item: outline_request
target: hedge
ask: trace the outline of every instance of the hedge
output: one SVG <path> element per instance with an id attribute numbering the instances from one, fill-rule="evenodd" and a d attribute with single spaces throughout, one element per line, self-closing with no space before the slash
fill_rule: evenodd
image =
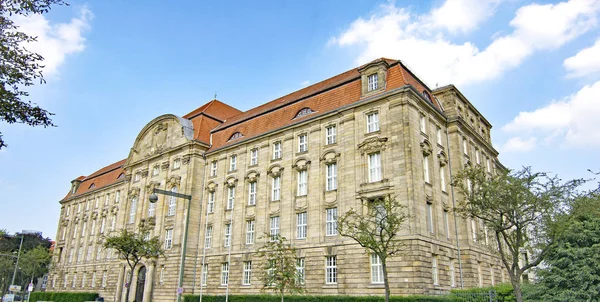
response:
<path id="1" fill-rule="evenodd" d="M 285 296 L 284 301 L 289 302 L 379 302 L 384 301 L 384 296 L 315 296 L 293 295 Z M 460 301 L 456 297 L 448 296 L 392 296 L 389 301 L 396 302 L 451 302 Z M 280 302 L 280 296 L 272 295 L 229 295 L 229 302 Z M 202 302 L 225 302 L 225 296 L 219 296 L 203 295 Z M 184 302 L 199 302 L 199 295 L 184 295 Z"/>
<path id="2" fill-rule="evenodd" d="M 99 296 L 98 293 L 84 293 L 86 292 L 81 293 L 77 292 L 78 293 L 62 292 L 31 292 L 30 302 L 44 301 L 63 302 L 78 302 L 93 301 Z"/>
<path id="3" fill-rule="evenodd" d="M 513 290 L 512 285 L 508 284 L 502 284 L 492 287 L 473 288 L 469 289 L 457 290 L 452 290 L 451 295 L 459 297 L 459 301 L 468 301 L 470 300 L 466 297 L 470 297 L 488 294 L 493 289 L 496 293 L 496 297 L 498 302 L 512 302 L 516 301 Z"/>

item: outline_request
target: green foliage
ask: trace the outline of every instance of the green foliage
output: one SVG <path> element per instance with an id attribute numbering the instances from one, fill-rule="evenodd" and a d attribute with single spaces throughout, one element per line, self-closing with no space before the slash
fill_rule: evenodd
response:
<path id="1" fill-rule="evenodd" d="M 45 238 L 40 234 L 28 233 L 23 235 L 23 243 L 21 253 L 21 260 L 19 264 L 20 269 L 16 273 L 15 284 L 25 287 L 30 281 L 33 273 L 35 283 L 35 277 L 39 277 L 46 273 L 48 264 L 44 261 L 45 257 L 33 257 L 34 254 L 30 254 L 28 259 L 26 255 L 32 250 L 37 249 L 35 255 L 43 255 L 44 250 L 48 255 L 51 243 L 49 238 Z M 10 284 L 14 270 L 14 266 L 18 252 L 21 239 L 21 234 L 12 235 L 6 232 L 0 235 L 0 292 L 5 292 Z M 30 263 L 29 260 L 36 262 Z"/>
<path id="2" fill-rule="evenodd" d="M 49 266 L 51 259 L 49 249 L 39 246 L 35 248 L 30 250 L 23 254 L 20 263 L 21 268 L 23 272 L 26 276 L 33 276 L 33 279 L 35 279 L 42 276 L 48 272 Z"/>
<path id="3" fill-rule="evenodd" d="M 380 302 L 384 301 L 384 297 L 380 296 L 342 296 L 338 295 L 326 296 L 310 296 L 298 295 L 286 298 L 286 301 L 291 302 Z M 447 302 L 460 301 L 458 298 L 449 295 L 445 296 L 394 296 L 390 297 L 390 301 L 395 302 Z M 279 296 L 269 295 L 229 295 L 229 302 L 276 302 L 280 301 Z M 210 296 L 204 295 L 202 301 L 205 302 L 225 302 L 225 296 Z M 199 295 L 185 295 L 183 302 L 199 302 Z"/>
<path id="4" fill-rule="evenodd" d="M 450 294 L 459 298 L 458 302 L 459 301 L 471 301 L 472 297 L 476 297 L 478 296 L 485 299 L 487 293 L 488 295 L 490 291 L 494 291 L 498 302 L 512 302 L 516 301 L 512 285 L 508 284 L 501 284 L 493 287 L 471 288 L 472 289 L 452 290 Z M 484 301 L 489 301 L 489 297 L 488 299 Z"/>
<path id="5" fill-rule="evenodd" d="M 47 13 L 52 5 L 60 5 L 65 3 L 61 0 L 7 0 L 1 2 L 0 9 L 0 120 L 9 124 L 16 123 L 22 123 L 32 126 L 54 126 L 50 118 L 53 114 L 28 101 L 23 101 L 22 98 L 28 97 L 29 93 L 23 89 L 34 84 L 35 80 L 44 83 L 42 71 L 43 67 L 41 64 L 43 57 L 26 49 L 27 43 L 36 41 L 36 37 L 30 36 L 20 31 L 18 26 L 14 24 L 12 16 L 17 15 L 30 15 Z M 0 131 L 0 149 L 6 146 Z"/>
<path id="6" fill-rule="evenodd" d="M 273 236 L 266 235 L 261 237 L 262 239 L 267 238 L 266 242 L 258 251 L 256 255 L 263 261 L 263 268 L 259 277 L 263 285 L 261 290 L 270 290 L 279 294 L 282 300 L 285 292 L 292 294 L 304 292 L 303 283 L 303 276 L 299 276 L 296 267 L 296 257 L 297 251 L 286 242 L 286 238 L 279 235 Z"/>
<path id="7" fill-rule="evenodd" d="M 77 302 L 94 301 L 99 295 L 96 293 L 82 293 L 76 292 L 78 293 L 60 292 L 31 292 L 30 302 L 44 301 L 63 302 Z"/>

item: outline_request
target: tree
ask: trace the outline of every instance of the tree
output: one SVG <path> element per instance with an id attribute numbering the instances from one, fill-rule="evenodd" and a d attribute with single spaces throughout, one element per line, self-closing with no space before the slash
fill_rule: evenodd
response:
<path id="1" fill-rule="evenodd" d="M 20 264 L 22 270 L 26 277 L 31 278 L 34 282 L 38 277 L 42 277 L 44 274 L 48 272 L 49 266 L 51 259 L 50 250 L 42 246 L 37 247 L 32 249 L 23 254 Z"/>
<path id="2" fill-rule="evenodd" d="M 481 221 L 493 235 L 498 255 L 507 271 L 518 302 L 523 302 L 521 284 L 522 276 L 529 270 L 540 264 L 547 256 L 549 251 L 557 245 L 560 234 L 564 231 L 567 219 L 568 206 L 573 199 L 577 188 L 583 183 L 582 179 L 563 182 L 556 177 L 551 177 L 544 173 L 535 173 L 528 168 L 512 172 L 502 172 L 495 175 L 487 174 L 481 166 L 465 168 L 455 175 L 452 185 L 456 187 L 458 192 L 458 203 L 455 210 L 465 219 L 475 219 Z"/>
<path id="3" fill-rule="evenodd" d="M 53 114 L 28 101 L 21 100 L 30 95 L 24 88 L 33 85 L 35 81 L 45 83 L 42 72 L 43 67 L 40 63 L 44 60 L 41 55 L 27 50 L 27 44 L 36 41 L 36 37 L 30 36 L 20 30 L 10 16 L 18 15 L 27 16 L 27 15 L 48 13 L 51 5 L 59 5 L 66 4 L 61 0 L 2 0 L 0 4 L 0 120 L 9 124 L 22 123 L 32 126 L 54 126 L 50 118 Z M 0 131 L 0 149 L 6 146 Z"/>
<path id="4" fill-rule="evenodd" d="M 286 243 L 286 238 L 279 235 L 272 236 L 266 235 L 260 238 L 268 238 L 267 242 L 259 249 L 256 255 L 263 260 L 263 270 L 260 276 L 263 285 L 262 290 L 271 290 L 279 294 L 282 302 L 284 301 L 284 295 L 286 291 L 291 294 L 304 292 L 304 276 L 299 274 L 297 267 L 296 250 Z"/>
<path id="5" fill-rule="evenodd" d="M 146 259 L 154 259 L 165 255 L 158 236 L 147 239 L 147 235 L 150 230 L 148 227 L 141 226 L 138 232 L 133 232 L 123 228 L 119 234 L 105 237 L 101 243 L 105 249 L 112 249 L 116 251 L 119 258 L 126 261 L 130 269 L 129 277 L 127 281 L 129 285 L 126 290 L 126 295 L 125 302 L 129 302 L 129 295 L 133 277 L 133 273 L 141 260 Z"/>
<path id="6" fill-rule="evenodd" d="M 405 210 L 406 207 L 398 202 L 396 198 L 389 195 L 382 198 L 366 201 L 366 207 L 358 211 L 351 209 L 338 219 L 337 230 L 343 236 L 354 239 L 357 243 L 379 258 L 381 262 L 385 289 L 385 301 L 389 302 L 390 296 L 390 291 L 387 267 L 388 259 L 393 257 L 404 251 L 406 246 L 404 241 L 397 239 L 403 225 L 409 217 Z"/>

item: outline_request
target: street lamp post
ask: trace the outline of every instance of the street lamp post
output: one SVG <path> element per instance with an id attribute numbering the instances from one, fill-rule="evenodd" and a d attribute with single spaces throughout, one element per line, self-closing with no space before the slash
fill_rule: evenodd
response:
<path id="1" fill-rule="evenodd" d="M 21 238 L 18 252 L 17 259 L 15 265 L 13 274 L 11 284 L 12 285 L 14 284 L 16 276 L 21 251 L 24 237 L 24 232 L 21 233 Z"/>
<path id="2" fill-rule="evenodd" d="M 158 200 L 157 194 L 160 194 L 180 198 L 186 199 L 188 201 L 185 222 L 183 243 L 182 244 L 182 250 L 180 266 L 179 271 L 179 275 L 177 295 L 177 302 L 181 302 L 182 290 L 183 286 L 184 268 L 185 264 L 187 241 L 189 220 L 192 196 L 188 195 L 154 188 L 152 193 L 149 197 L 149 201 L 152 203 L 156 203 Z"/>

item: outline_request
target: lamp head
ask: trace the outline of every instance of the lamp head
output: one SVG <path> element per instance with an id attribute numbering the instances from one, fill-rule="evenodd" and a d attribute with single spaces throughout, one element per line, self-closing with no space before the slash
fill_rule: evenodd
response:
<path id="1" fill-rule="evenodd" d="M 158 196 L 154 193 L 150 195 L 149 198 L 150 203 L 156 203 L 158 200 Z"/>

